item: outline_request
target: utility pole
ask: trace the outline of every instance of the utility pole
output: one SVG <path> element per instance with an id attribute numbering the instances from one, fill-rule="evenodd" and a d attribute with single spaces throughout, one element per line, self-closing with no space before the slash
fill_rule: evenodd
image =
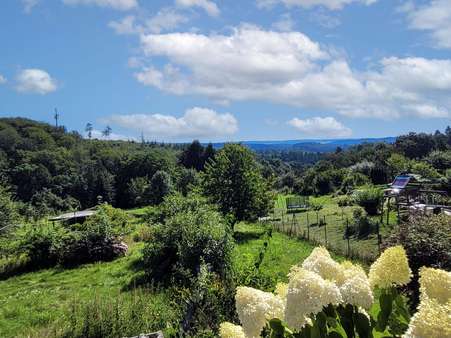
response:
<path id="1" fill-rule="evenodd" d="M 54 109 L 55 111 L 54 117 L 55 121 L 55 125 L 58 129 L 58 120 L 60 115 L 59 114 L 57 108 Z"/>

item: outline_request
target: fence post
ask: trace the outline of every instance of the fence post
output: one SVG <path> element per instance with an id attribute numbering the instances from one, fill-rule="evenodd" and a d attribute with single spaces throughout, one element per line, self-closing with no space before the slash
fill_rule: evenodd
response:
<path id="1" fill-rule="evenodd" d="M 378 221 L 377 226 L 377 236 L 378 252 L 380 256 L 381 253 L 381 242 L 380 229 L 380 225 Z"/>
<path id="2" fill-rule="evenodd" d="M 389 197 L 388 197 L 387 206 L 387 220 L 386 224 L 389 225 L 389 220 L 390 206 L 390 202 L 391 198 Z"/>
<path id="3" fill-rule="evenodd" d="M 324 224 L 325 240 L 325 247 L 327 247 L 327 228 L 326 217 L 325 215 L 323 216 Z"/>
<path id="4" fill-rule="evenodd" d="M 346 231 L 347 247 L 347 255 L 349 258 L 350 254 L 350 247 L 349 230 L 349 218 L 347 218 L 346 221 Z"/>
<path id="5" fill-rule="evenodd" d="M 309 232 L 310 232 L 309 218 L 309 214 L 307 210 L 306 216 L 307 214 L 307 239 L 310 240 Z"/>

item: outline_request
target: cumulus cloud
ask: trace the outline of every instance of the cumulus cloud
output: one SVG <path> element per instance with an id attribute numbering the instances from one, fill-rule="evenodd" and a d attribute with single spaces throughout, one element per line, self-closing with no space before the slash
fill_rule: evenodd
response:
<path id="1" fill-rule="evenodd" d="M 129 10 L 138 7 L 138 3 L 137 0 L 63 0 L 63 3 L 69 5 L 93 5 L 101 7 L 111 8 L 117 10 Z"/>
<path id="2" fill-rule="evenodd" d="M 321 6 L 331 10 L 340 10 L 345 6 L 354 3 L 358 3 L 366 5 L 370 5 L 378 1 L 376 0 L 257 0 L 256 3 L 259 8 L 270 8 L 277 4 L 283 4 L 288 7 L 298 6 L 300 7 L 309 9 L 314 7 Z"/>
<path id="3" fill-rule="evenodd" d="M 449 0 L 433 0 L 427 4 L 417 8 L 413 4 L 408 2 L 409 6 L 403 7 L 402 11 L 408 14 L 409 27 L 412 29 L 422 30 L 430 32 L 432 38 L 435 46 L 438 48 L 444 48 L 448 49 L 451 48 L 451 5 Z"/>
<path id="4" fill-rule="evenodd" d="M 91 132 L 91 136 L 93 139 L 104 140 L 109 140 L 128 141 L 134 141 L 138 140 L 134 137 L 120 134 L 113 133 L 110 133 L 108 137 L 104 135 L 102 131 L 98 130 L 94 130 Z M 88 135 L 84 136 L 87 137 L 87 136 Z"/>
<path id="5" fill-rule="evenodd" d="M 451 109 L 451 98 L 448 94 L 451 89 L 451 60 L 416 58 L 383 58 L 376 67 L 366 71 L 354 71 L 346 60 L 325 49 L 300 32 L 284 32 L 266 31 L 254 26 L 245 25 L 234 29 L 229 35 L 184 33 L 156 34 L 141 34 L 141 49 L 148 66 L 140 68 L 135 74 L 136 79 L 144 85 L 156 87 L 164 91 L 180 95 L 199 94 L 218 102 L 257 100 L 288 104 L 308 109 L 334 111 L 344 115 L 356 117 L 395 118 L 403 116 L 434 117 L 448 117 Z M 155 58 L 166 60 L 166 64 L 158 67 L 151 62 Z"/>
<path id="6" fill-rule="evenodd" d="M 114 124 L 124 128 L 144 133 L 149 136 L 156 137 L 162 137 L 170 139 L 217 138 L 223 136 L 233 135 L 238 129 L 238 123 L 235 117 L 229 113 L 220 114 L 213 110 L 205 108 L 193 107 L 195 108 L 188 109 L 182 117 L 178 117 L 170 115 L 154 114 L 113 115 L 107 119 L 108 123 Z"/>
<path id="7" fill-rule="evenodd" d="M 213 16 L 217 16 L 221 13 L 217 5 L 213 1 L 207 0 L 176 0 L 176 5 L 186 8 L 194 7 L 198 7 L 201 8 L 206 11 L 208 15 Z"/>
<path id="8" fill-rule="evenodd" d="M 5 78 L 1 73 L 0 75 L 0 84 L 3 84 L 7 82 L 6 76 Z"/>
<path id="9" fill-rule="evenodd" d="M 168 7 L 162 9 L 153 16 L 146 18 L 137 18 L 132 15 L 127 16 L 118 21 L 111 21 L 108 26 L 113 29 L 118 34 L 134 34 L 155 33 L 159 33 L 172 30 L 189 21 L 189 17 L 173 8 Z"/>
<path id="10" fill-rule="evenodd" d="M 303 120 L 296 117 L 288 122 L 288 124 L 300 131 L 303 134 L 312 137 L 331 138 L 336 137 L 348 137 L 352 135 L 352 131 L 334 118 L 335 117 L 314 117 Z"/>
<path id="11" fill-rule="evenodd" d="M 284 32 L 292 31 L 295 25 L 295 23 L 290 14 L 291 13 L 284 13 L 286 14 L 281 15 L 278 21 L 277 21 L 272 24 L 272 27 L 279 31 Z"/>
<path id="12" fill-rule="evenodd" d="M 24 12 L 28 14 L 31 13 L 32 9 L 38 4 L 39 0 L 22 0 L 23 8 L 24 8 Z"/>
<path id="13" fill-rule="evenodd" d="M 43 95 L 47 94 L 56 90 L 57 86 L 56 80 L 51 77 L 46 71 L 39 69 L 24 69 L 19 72 L 16 78 L 17 85 L 16 86 L 17 91 L 25 93 L 35 93 Z"/>

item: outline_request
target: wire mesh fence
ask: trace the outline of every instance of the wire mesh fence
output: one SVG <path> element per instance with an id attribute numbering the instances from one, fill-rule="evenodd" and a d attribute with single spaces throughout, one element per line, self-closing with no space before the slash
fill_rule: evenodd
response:
<path id="1" fill-rule="evenodd" d="M 338 254 L 351 258 L 357 258 L 364 261 L 371 262 L 379 255 L 382 238 L 379 222 L 375 222 L 374 228 L 362 237 L 360 229 L 356 229 L 352 221 L 352 208 L 339 208 L 331 210 L 295 212 L 295 213 L 282 209 L 275 209 L 272 215 L 265 221 L 271 225 L 274 230 L 287 234 L 288 236 L 306 240 L 316 244 L 325 246 Z"/>

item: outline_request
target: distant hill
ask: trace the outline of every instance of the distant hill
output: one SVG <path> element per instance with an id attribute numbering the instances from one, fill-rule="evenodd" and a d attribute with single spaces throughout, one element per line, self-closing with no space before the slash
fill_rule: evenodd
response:
<path id="1" fill-rule="evenodd" d="M 322 153 L 335 151 L 337 147 L 345 149 L 355 145 L 367 143 L 394 143 L 397 137 L 385 137 L 383 138 L 371 138 L 349 139 L 338 139 L 316 140 L 309 139 L 303 140 L 268 141 L 243 141 L 242 143 L 255 151 L 282 150 L 300 150 L 308 152 L 318 152 Z M 215 143 L 212 145 L 216 148 L 221 148 L 225 143 Z"/>

